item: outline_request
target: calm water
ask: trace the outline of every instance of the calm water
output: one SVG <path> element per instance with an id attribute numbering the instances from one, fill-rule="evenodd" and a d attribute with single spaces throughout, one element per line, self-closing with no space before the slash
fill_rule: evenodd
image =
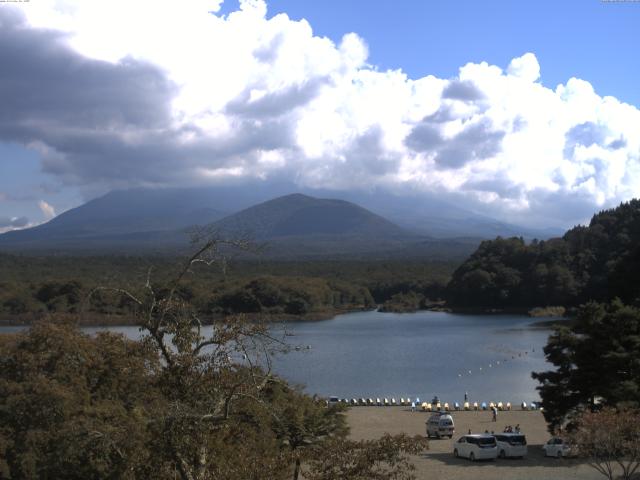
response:
<path id="1" fill-rule="evenodd" d="M 550 331 L 530 328 L 532 321 L 530 317 L 507 315 L 462 315 L 433 312 L 402 314 L 371 312 L 359 312 L 339 316 L 329 321 L 286 324 L 290 342 L 306 347 L 274 359 L 274 369 L 291 382 L 305 385 L 307 392 L 344 397 L 419 397 L 426 400 L 437 394 L 444 401 L 462 401 L 466 390 L 471 401 L 499 401 L 517 403 L 539 399 L 530 373 L 550 368 L 544 359 L 542 348 L 546 343 Z M 134 338 L 139 336 L 137 327 L 119 327 L 110 329 Z M 4 327 L 0 332 L 16 331 L 11 327 Z M 92 333 L 96 329 L 84 329 Z"/>

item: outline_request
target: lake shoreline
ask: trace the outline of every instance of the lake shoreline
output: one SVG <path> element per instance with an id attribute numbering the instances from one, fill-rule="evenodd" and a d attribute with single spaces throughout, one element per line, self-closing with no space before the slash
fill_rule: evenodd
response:
<path id="1" fill-rule="evenodd" d="M 240 315 L 244 316 L 250 321 L 270 323 L 301 323 L 331 320 L 338 316 L 351 313 L 376 311 L 378 307 L 372 308 L 357 307 L 348 309 L 336 309 L 324 311 L 310 312 L 306 314 L 267 313 L 263 314 L 240 313 L 226 314 L 218 314 L 202 317 L 203 325 L 210 325 L 222 319 Z M 134 317 L 127 317 L 119 315 L 79 314 L 69 314 L 65 313 L 60 318 L 69 319 L 81 327 L 125 327 L 138 326 L 140 322 Z M 14 327 L 18 326 L 27 327 L 33 324 L 56 316 L 46 313 L 32 313 L 4 317 L 0 319 L 0 327 Z"/>

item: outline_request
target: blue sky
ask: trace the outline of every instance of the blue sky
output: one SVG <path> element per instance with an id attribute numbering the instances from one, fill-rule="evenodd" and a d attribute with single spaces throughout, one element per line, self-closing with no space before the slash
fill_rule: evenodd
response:
<path id="1" fill-rule="evenodd" d="M 362 36 L 370 47 L 370 62 L 384 69 L 401 69 L 413 78 L 431 75 L 446 78 L 455 76 L 461 66 L 469 62 L 486 62 L 498 65 L 507 65 L 511 59 L 527 52 L 534 52 L 542 66 L 541 83 L 553 88 L 573 76 L 589 80 L 600 95 L 610 95 L 640 107 L 640 88 L 637 80 L 640 76 L 640 3 L 591 0 L 533 1 L 489 0 L 426 1 L 414 0 L 398 0 L 391 2 L 359 0 L 326 0 L 320 1 L 272 0 L 269 4 L 271 14 L 286 13 L 293 19 L 307 18 L 316 33 L 338 41 L 346 33 L 353 31 Z M 237 1 L 225 2 L 225 9 L 233 9 Z"/>
<path id="2" fill-rule="evenodd" d="M 264 181 L 288 178 L 304 186 L 338 191 L 373 186 L 401 192 L 407 190 L 437 194 L 453 203 L 505 220 L 516 220 L 525 216 L 538 224 L 569 225 L 588 218 L 588 213 L 640 195 L 640 116 L 640 54 L 640 3 L 619 1 L 391 1 L 226 0 L 213 21 L 207 11 L 216 9 L 215 0 L 205 8 L 196 3 L 181 5 L 141 0 L 134 5 L 116 2 L 94 4 L 72 0 L 52 3 L 0 4 L 0 61 L 0 98 L 6 110 L 0 117 L 0 232 L 24 216 L 33 225 L 110 189 L 143 186 L 199 185 L 241 178 Z M 286 13 L 290 20 L 278 20 L 277 13 Z M 401 70 L 405 77 L 386 71 Z"/>

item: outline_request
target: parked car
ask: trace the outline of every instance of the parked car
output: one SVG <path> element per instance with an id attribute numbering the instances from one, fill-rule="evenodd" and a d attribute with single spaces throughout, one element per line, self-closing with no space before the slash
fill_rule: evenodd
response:
<path id="1" fill-rule="evenodd" d="M 544 452 L 545 456 L 550 457 L 554 457 L 559 458 L 571 456 L 573 452 L 571 446 L 565 442 L 562 438 L 558 437 L 553 437 L 542 447 Z"/>
<path id="2" fill-rule="evenodd" d="M 436 412 L 430 416 L 426 423 L 426 434 L 428 438 L 433 436 L 437 438 L 446 437 L 452 438 L 452 437 L 455 432 L 455 428 L 453 419 L 451 415 L 443 412 Z"/>
<path id="3" fill-rule="evenodd" d="M 493 435 L 487 434 L 469 434 L 461 437 L 454 445 L 453 455 L 457 458 L 462 457 L 468 458 L 472 461 L 485 459 L 492 460 L 497 459 L 498 451 L 496 439 Z"/>
<path id="4" fill-rule="evenodd" d="M 498 451 L 498 457 L 502 458 L 511 457 L 516 457 L 523 458 L 528 452 L 526 439 L 525 435 L 518 433 L 500 433 L 493 435 L 496 439 Z"/>
<path id="5" fill-rule="evenodd" d="M 330 406 L 339 404 L 340 402 L 339 398 L 335 396 L 331 396 L 327 401 L 327 405 Z"/>

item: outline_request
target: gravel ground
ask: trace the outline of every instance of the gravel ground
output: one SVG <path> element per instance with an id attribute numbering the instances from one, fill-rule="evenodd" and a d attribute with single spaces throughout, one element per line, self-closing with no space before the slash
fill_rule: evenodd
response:
<path id="1" fill-rule="evenodd" d="M 492 422 L 490 411 L 452 412 L 456 431 L 453 439 L 430 439 L 429 450 L 414 458 L 417 478 L 430 480 L 447 479 L 463 480 L 504 479 L 525 480 L 594 479 L 605 478 L 579 459 L 563 459 L 547 458 L 543 456 L 542 445 L 550 438 L 541 411 L 514 411 L 498 412 L 497 422 Z M 526 435 L 528 444 L 528 455 L 523 459 L 508 459 L 473 463 L 466 459 L 457 459 L 453 457 L 453 443 L 470 429 L 474 433 L 481 433 L 486 430 L 502 431 L 506 425 L 514 426 L 519 423 L 522 431 Z M 375 439 L 386 432 L 393 434 L 404 433 L 411 435 L 425 435 L 425 423 L 430 413 L 422 412 L 411 412 L 407 407 L 352 407 L 347 414 L 352 439 Z"/>

